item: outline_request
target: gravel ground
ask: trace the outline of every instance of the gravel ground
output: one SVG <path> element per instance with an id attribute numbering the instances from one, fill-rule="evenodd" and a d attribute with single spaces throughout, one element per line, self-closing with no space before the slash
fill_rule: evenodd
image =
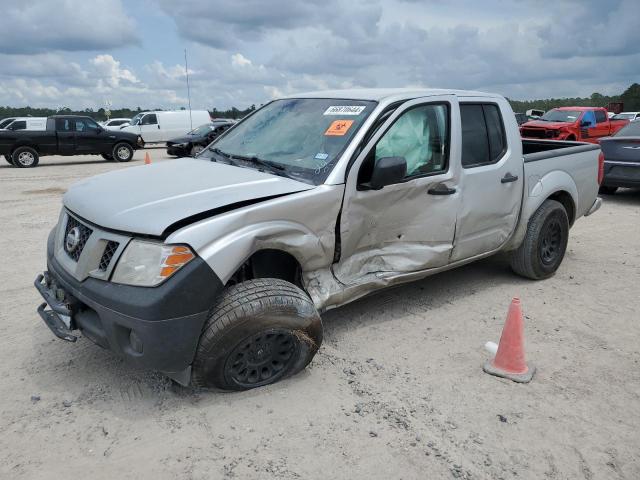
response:
<path id="1" fill-rule="evenodd" d="M 325 342 L 311 366 L 300 375 L 276 385 L 242 393 L 226 394 L 194 391 L 176 386 L 161 375 L 136 369 L 82 338 L 74 345 L 55 339 L 34 311 L 40 299 L 31 282 L 45 266 L 45 240 L 57 219 L 62 194 L 71 183 L 87 176 L 141 164 L 144 153 L 139 151 L 131 164 L 106 163 L 97 157 L 45 158 L 37 169 L 20 169 L 0 165 L 1 224 L 0 307 L 0 479 L 92 478 L 99 479 L 325 478 L 330 479 L 520 478 L 531 479 L 640 479 L 640 418 L 639 285 L 640 193 L 626 190 L 606 199 L 602 209 L 592 217 L 579 220 L 572 230 L 566 258 L 556 276 L 543 282 L 526 281 L 511 274 L 503 258 L 496 257 L 402 287 L 388 290 L 324 315 Z M 487 340 L 498 341 L 511 296 L 521 296 L 525 314 L 528 359 L 539 367 L 533 382 L 525 386 L 484 374 L 481 366 L 488 356 L 482 347 Z M 153 161 L 162 161 L 163 150 L 150 150 Z"/>

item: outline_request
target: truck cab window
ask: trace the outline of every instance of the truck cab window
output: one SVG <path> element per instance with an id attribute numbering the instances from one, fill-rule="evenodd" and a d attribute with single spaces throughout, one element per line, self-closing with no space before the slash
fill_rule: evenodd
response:
<path id="1" fill-rule="evenodd" d="M 26 126 L 26 121 L 14 121 L 8 128 L 11 130 L 22 130 L 26 129 L 27 125 Z"/>
<path id="2" fill-rule="evenodd" d="M 397 156 L 405 158 L 407 165 L 407 173 L 405 178 L 417 177 L 446 171 L 448 165 L 449 125 L 448 106 L 444 104 L 429 104 L 410 109 L 402 114 L 379 140 L 372 152 L 361 168 L 359 181 L 364 184 L 367 180 L 363 177 L 370 177 L 374 165 L 380 158 Z"/>
<path id="3" fill-rule="evenodd" d="M 496 163 L 503 155 L 506 150 L 506 136 L 501 115 L 496 104 L 460 104 L 462 131 L 462 167 L 467 168 L 474 167 Z"/>
<path id="4" fill-rule="evenodd" d="M 57 131 L 68 132 L 73 130 L 74 129 L 73 125 L 72 120 L 71 120 L 67 118 L 59 118 L 57 119 L 56 120 L 56 129 Z"/>
<path id="5" fill-rule="evenodd" d="M 143 117 L 141 123 L 143 125 L 153 125 L 157 124 L 157 118 L 156 114 L 148 114 Z"/>
<path id="6" fill-rule="evenodd" d="M 608 118 L 606 113 L 602 110 L 597 110 L 596 109 L 595 114 L 596 123 L 601 123 L 606 122 Z"/>

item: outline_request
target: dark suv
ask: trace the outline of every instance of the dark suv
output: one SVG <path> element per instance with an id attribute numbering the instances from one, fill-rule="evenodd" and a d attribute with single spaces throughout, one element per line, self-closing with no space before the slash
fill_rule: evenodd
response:
<path id="1" fill-rule="evenodd" d="M 61 115 L 47 118 L 46 130 L 38 131 L 23 130 L 19 131 L 0 131 L 0 154 L 5 156 L 6 161 L 18 167 L 27 168 L 38 166 L 39 156 L 52 155 L 72 156 L 77 155 L 100 155 L 107 160 L 113 160 L 126 163 L 132 159 L 134 151 L 141 145 L 139 136 L 127 132 L 106 130 L 91 118 L 86 116 L 71 116 Z"/>

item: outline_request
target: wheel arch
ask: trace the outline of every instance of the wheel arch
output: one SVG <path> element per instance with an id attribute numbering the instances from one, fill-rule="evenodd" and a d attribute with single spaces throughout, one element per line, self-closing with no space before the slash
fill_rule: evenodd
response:
<path id="1" fill-rule="evenodd" d="M 250 280 L 265 278 L 274 278 L 287 281 L 295 285 L 304 290 L 302 279 L 302 266 L 296 257 L 292 254 L 282 249 L 270 248 L 264 248 L 254 251 L 249 258 L 239 266 L 226 283 L 226 286 Z"/>
<path id="2" fill-rule="evenodd" d="M 577 211 L 577 207 L 579 204 L 578 189 L 573 179 L 568 173 L 558 170 L 554 170 L 541 178 L 537 177 L 533 179 L 529 178 L 528 193 L 523 199 L 524 203 L 520 220 L 515 233 L 504 250 L 512 250 L 518 248 L 524 238 L 528 225 L 529 221 L 534 214 L 547 199 L 555 200 L 561 203 L 567 212 L 570 226 L 572 226 L 578 216 Z"/>

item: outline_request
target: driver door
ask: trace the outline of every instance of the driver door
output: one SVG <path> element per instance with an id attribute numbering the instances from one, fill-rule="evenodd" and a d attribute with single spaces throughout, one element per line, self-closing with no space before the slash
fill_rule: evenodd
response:
<path id="1" fill-rule="evenodd" d="M 96 154 L 101 153 L 104 149 L 104 144 L 106 136 L 102 134 L 103 132 L 102 128 L 94 121 L 84 118 L 79 118 L 75 120 L 75 150 L 77 154 Z"/>
<path id="2" fill-rule="evenodd" d="M 452 130 L 451 125 L 459 125 L 458 103 L 454 96 L 434 96 L 407 102 L 393 112 L 372 137 L 355 161 L 348 175 L 343 208 L 340 220 L 341 255 L 338 263 L 333 266 L 334 275 L 344 284 L 355 284 L 365 281 L 365 277 L 383 278 L 447 265 L 453 248 L 457 209 L 460 199 L 458 187 L 459 173 L 459 132 Z M 384 157 L 404 157 L 407 163 L 407 173 L 400 182 L 375 190 L 366 187 L 376 162 Z"/>
<path id="3" fill-rule="evenodd" d="M 146 143 L 156 143 L 162 141 L 162 133 L 160 129 L 160 125 L 158 121 L 157 115 L 154 113 L 150 113 L 143 116 L 140 123 L 140 134 Z"/>

